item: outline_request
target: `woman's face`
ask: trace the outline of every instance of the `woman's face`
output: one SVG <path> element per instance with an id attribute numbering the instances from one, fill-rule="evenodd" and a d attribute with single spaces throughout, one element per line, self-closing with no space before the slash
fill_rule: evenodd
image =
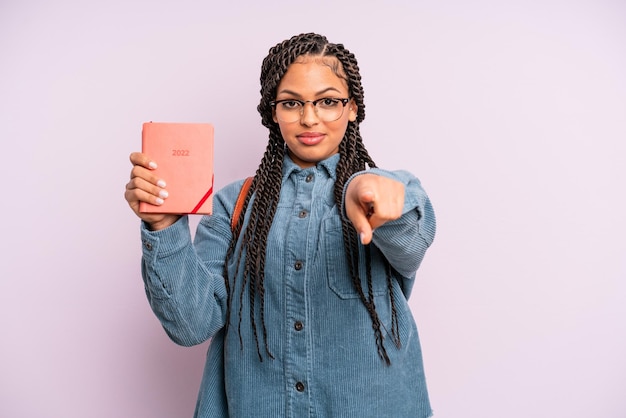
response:
<path id="1" fill-rule="evenodd" d="M 275 109 L 273 115 L 274 121 L 278 123 L 282 135 L 288 148 L 288 152 L 292 160 L 302 168 L 310 167 L 338 152 L 339 145 L 343 138 L 349 121 L 355 121 L 357 116 L 357 107 L 353 100 L 348 103 L 343 109 L 343 113 L 337 120 L 328 122 L 321 119 L 312 103 L 305 103 L 302 113 L 294 122 L 285 122 L 278 118 Z M 290 65 L 277 87 L 276 101 L 287 100 L 313 101 L 320 99 L 339 99 L 349 98 L 348 86 L 345 80 L 337 76 L 329 64 L 335 63 L 341 68 L 335 57 L 312 57 L 302 56 Z M 324 107 L 324 101 L 317 106 Z M 288 107 L 294 103 L 287 103 Z"/>

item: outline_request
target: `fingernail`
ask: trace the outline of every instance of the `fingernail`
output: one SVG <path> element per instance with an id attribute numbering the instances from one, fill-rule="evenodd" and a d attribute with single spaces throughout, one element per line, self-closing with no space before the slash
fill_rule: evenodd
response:
<path id="1" fill-rule="evenodd" d="M 159 192 L 159 196 L 162 198 L 167 198 L 169 195 L 167 191 L 166 190 L 162 190 Z"/>
<path id="2" fill-rule="evenodd" d="M 157 168 L 157 164 L 155 162 L 151 161 L 150 160 L 149 164 L 148 164 L 151 169 L 155 169 Z"/>
<path id="3" fill-rule="evenodd" d="M 165 181 L 161 180 L 160 179 L 157 183 L 157 187 L 158 186 L 165 189 L 166 185 Z"/>
<path id="4" fill-rule="evenodd" d="M 364 244 L 364 240 L 365 234 L 364 232 L 361 232 L 359 235 L 361 243 Z"/>
<path id="5" fill-rule="evenodd" d="M 164 200 L 160 198 L 157 198 L 156 200 L 156 204 L 159 205 L 163 204 L 164 202 Z"/>

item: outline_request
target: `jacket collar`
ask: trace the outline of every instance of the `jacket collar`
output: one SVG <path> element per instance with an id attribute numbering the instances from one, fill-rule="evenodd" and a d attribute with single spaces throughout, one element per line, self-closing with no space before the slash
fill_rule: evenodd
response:
<path id="1" fill-rule="evenodd" d="M 308 168 L 304 169 L 300 167 L 292 161 L 287 152 L 285 154 L 283 165 L 283 178 L 286 178 L 290 176 L 295 173 L 305 172 L 309 170 L 322 170 L 326 172 L 328 176 L 334 180 L 336 180 L 336 169 L 341 155 L 337 153 L 328 158 L 317 163 L 315 167 Z"/>

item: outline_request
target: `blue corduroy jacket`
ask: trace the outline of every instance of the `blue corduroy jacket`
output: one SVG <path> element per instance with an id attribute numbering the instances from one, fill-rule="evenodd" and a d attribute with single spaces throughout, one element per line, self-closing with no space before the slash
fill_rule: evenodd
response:
<path id="1" fill-rule="evenodd" d="M 375 229 L 371 246 L 374 301 L 380 318 L 391 365 L 385 364 L 378 354 L 371 320 L 350 279 L 343 241 L 340 210 L 332 199 L 338 154 L 310 168 L 302 169 L 285 156 L 280 198 L 268 239 L 265 270 L 265 318 L 268 347 L 274 359 L 265 352 L 263 338 L 259 337 L 263 361 L 259 359 L 251 323 L 249 291 L 246 285 L 240 300 L 243 268 L 230 287 L 233 292 L 230 325 L 225 333 L 227 293 L 223 272 L 226 251 L 232 236 L 230 220 L 242 181 L 227 185 L 214 196 L 212 215 L 203 217 L 192 240 L 187 217 L 162 231 L 150 231 L 142 223 L 141 234 L 143 246 L 142 273 L 149 303 L 170 338 L 178 344 L 189 346 L 211 340 L 194 416 L 205 418 L 234 417 L 248 418 L 305 417 L 362 417 L 425 418 L 432 414 L 428 396 L 417 328 L 407 302 L 420 263 L 435 234 L 435 219 L 431 204 L 418 179 L 408 172 L 371 169 L 366 172 L 394 178 L 405 184 L 405 203 L 402 217 Z M 393 293 L 395 297 L 401 346 L 396 346 L 391 337 L 392 315 L 383 257 L 393 266 Z M 259 302 L 254 304 L 258 335 L 261 331 Z M 236 270 L 234 261 L 228 266 L 231 278 Z M 365 262 L 362 258 L 361 275 L 365 276 Z M 363 289 L 368 290 L 363 276 Z"/>

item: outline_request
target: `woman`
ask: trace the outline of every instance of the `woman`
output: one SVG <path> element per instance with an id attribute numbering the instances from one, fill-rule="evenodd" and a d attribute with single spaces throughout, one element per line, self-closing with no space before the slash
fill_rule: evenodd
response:
<path id="1" fill-rule="evenodd" d="M 124 196 L 135 213 L 143 220 L 141 233 L 143 246 L 142 271 L 149 303 L 170 337 L 180 345 L 199 344 L 212 337 L 196 408 L 196 417 L 427 417 L 431 415 L 417 330 L 407 302 L 420 263 L 435 234 L 435 218 L 428 198 L 415 176 L 403 171 L 392 172 L 376 168 L 362 142 L 358 124 L 364 119 L 363 89 L 356 58 L 340 44 L 329 43 L 325 37 L 312 33 L 295 36 L 271 48 L 261 70 L 261 99 L 258 110 L 269 133 L 269 143 L 245 199 L 245 206 L 233 230 L 230 221 L 243 181 L 226 186 L 214 196 L 212 215 L 203 217 L 192 241 L 186 216 L 139 213 L 139 201 L 160 205 L 167 196 L 163 181 L 152 173 L 156 163 L 142 153 L 131 153 L 132 173 Z"/>

